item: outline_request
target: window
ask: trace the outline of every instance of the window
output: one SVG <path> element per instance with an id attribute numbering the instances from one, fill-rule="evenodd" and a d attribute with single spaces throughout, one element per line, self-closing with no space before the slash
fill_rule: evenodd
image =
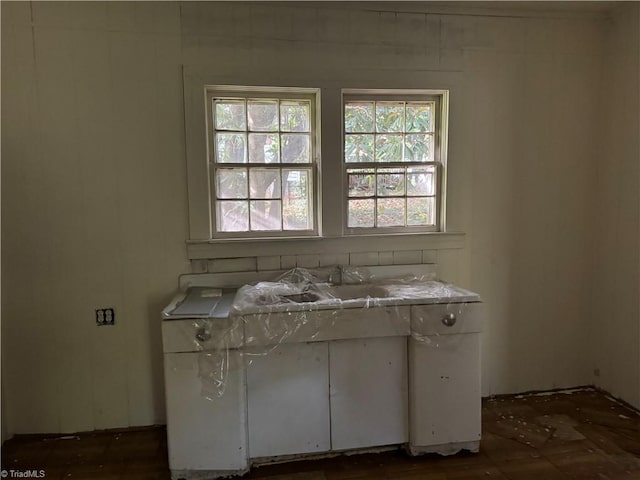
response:
<path id="1" fill-rule="evenodd" d="M 190 259 L 230 258 L 252 256 L 339 254 L 361 251 L 372 240 L 371 251 L 415 250 L 464 247 L 464 233 L 452 231 L 461 220 L 450 221 L 445 206 L 451 199 L 459 215 L 465 192 L 458 189 L 450 199 L 448 185 L 456 186 L 458 178 L 448 181 L 447 151 L 449 96 L 465 80 L 459 72 L 415 71 L 400 78 L 381 68 L 379 77 L 370 71 L 326 72 L 322 67 L 284 72 L 293 87 L 278 86 L 282 75 L 264 75 L 261 86 L 251 86 L 255 74 L 241 65 L 228 69 L 213 65 L 183 65 L 184 124 L 188 210 L 187 254 Z M 403 123 L 400 131 L 377 131 L 375 111 L 385 103 L 402 104 Z M 345 102 L 369 104 L 368 124 L 345 127 Z M 430 128 L 414 128 L 410 119 L 416 117 L 413 104 L 431 104 Z M 309 157 L 289 154 L 287 139 L 296 134 L 309 139 Z M 253 117 L 255 104 L 267 101 L 274 119 L 261 128 Z M 400 153 L 393 162 L 379 147 L 387 141 L 397 146 L 398 138 L 384 140 L 384 135 L 402 137 Z M 307 123 L 288 125 L 286 106 L 300 106 Z M 362 200 L 362 223 L 354 225 L 355 215 L 349 218 L 349 205 Z M 384 203 L 389 199 L 401 204 L 398 215 Z M 459 102 L 451 107 L 457 118 L 463 115 L 464 105 Z M 344 159 L 345 137 L 354 152 L 348 159 Z M 420 137 L 432 148 L 424 157 Z M 426 90 L 420 87 L 435 84 L 442 88 Z M 420 114 L 417 121 L 426 122 L 430 117 Z M 401 170 L 397 172 L 379 171 L 384 168 Z M 405 88 L 392 88 L 399 81 Z M 358 147 L 358 134 L 364 145 Z"/>
<path id="2" fill-rule="evenodd" d="M 346 189 L 346 231 L 351 234 L 366 233 L 393 233 L 418 231 L 436 231 L 440 229 L 441 221 L 440 209 L 443 162 L 441 135 L 443 95 L 431 95 L 345 94 L 343 103 L 344 149 L 343 163 Z"/>
<path id="3" fill-rule="evenodd" d="M 316 128 L 316 93 L 310 89 L 207 87 L 208 143 L 212 232 L 214 238 L 230 238 L 276 236 L 301 236 L 317 234 L 316 191 L 317 193 Z"/>

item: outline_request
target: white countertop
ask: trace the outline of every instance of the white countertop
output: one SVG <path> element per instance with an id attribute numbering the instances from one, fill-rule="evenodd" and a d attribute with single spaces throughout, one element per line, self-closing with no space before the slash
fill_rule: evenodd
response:
<path id="1" fill-rule="evenodd" d="M 354 267 L 348 278 L 357 280 L 340 285 L 318 281 L 317 277 L 305 275 L 319 272 L 299 269 L 285 273 L 293 273 L 297 276 L 280 281 L 274 281 L 283 272 L 275 272 L 211 275 L 188 275 L 181 279 L 183 290 L 163 311 L 163 319 L 168 320 L 190 318 L 226 318 L 232 315 L 241 315 L 335 310 L 416 305 L 465 303 L 482 301 L 478 294 L 454 285 L 434 279 L 432 265 L 398 266 L 384 267 Z M 229 286 L 237 288 L 219 288 Z"/>
<path id="2" fill-rule="evenodd" d="M 326 310 L 386 307 L 413 305 L 460 303 L 481 302 L 480 296 L 476 293 L 461 288 L 457 286 L 436 281 L 402 284 L 381 284 L 375 286 L 388 292 L 385 297 L 374 297 L 343 299 L 337 298 L 328 298 L 313 302 L 289 302 L 262 304 L 253 304 L 240 298 L 241 290 L 234 301 L 233 313 L 239 315 L 262 313 L 296 312 Z"/>

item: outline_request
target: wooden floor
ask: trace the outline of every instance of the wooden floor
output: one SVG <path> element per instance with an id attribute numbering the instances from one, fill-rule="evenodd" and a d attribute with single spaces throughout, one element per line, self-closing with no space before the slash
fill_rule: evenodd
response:
<path id="1" fill-rule="evenodd" d="M 427 456 L 413 459 L 399 450 L 377 454 L 352 455 L 322 460 L 296 462 L 255 468 L 244 478 L 279 480 L 397 479 L 406 480 L 467 480 L 472 479 L 553 480 L 557 479 L 640 480 L 640 415 L 592 389 L 569 393 L 502 397 L 485 400 L 483 404 L 483 436 L 479 454 L 461 454 L 451 457 Z M 162 426 L 133 431 L 89 433 L 63 437 L 21 436 L 6 442 L 2 449 L 2 469 L 17 471 L 44 469 L 46 479 L 156 480 L 169 479 L 165 430 Z"/>

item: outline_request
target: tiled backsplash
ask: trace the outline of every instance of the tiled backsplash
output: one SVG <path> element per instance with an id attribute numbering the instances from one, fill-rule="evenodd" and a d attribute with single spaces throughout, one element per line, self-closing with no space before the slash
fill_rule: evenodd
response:
<path id="1" fill-rule="evenodd" d="M 337 254 L 314 254 L 271 256 L 257 256 L 230 258 L 198 259 L 191 261 L 192 273 L 218 273 L 275 270 L 284 270 L 296 267 L 312 268 L 333 265 L 359 265 L 363 266 L 417 264 L 437 264 L 438 275 L 453 283 L 457 278 L 457 257 L 458 249 L 446 249 L 442 250 L 419 250 L 358 252 Z"/>

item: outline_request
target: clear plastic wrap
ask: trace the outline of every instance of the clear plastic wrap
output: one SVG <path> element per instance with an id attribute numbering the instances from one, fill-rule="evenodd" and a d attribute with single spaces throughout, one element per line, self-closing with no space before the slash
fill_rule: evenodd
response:
<path id="1" fill-rule="evenodd" d="M 390 275 L 375 275 L 365 267 L 329 267 L 317 269 L 294 268 L 275 279 L 241 287 L 236 293 L 228 319 L 196 319 L 198 332 L 194 341 L 199 352 L 198 375 L 202 382 L 202 392 L 207 399 L 214 399 L 224 394 L 229 373 L 235 369 L 248 367 L 254 355 L 267 355 L 285 343 L 323 341 L 351 338 L 365 338 L 378 335 L 387 336 L 404 335 L 425 346 L 440 348 L 439 336 L 464 331 L 466 302 L 479 302 L 477 295 L 455 286 L 436 280 L 433 275 L 396 274 Z M 230 349 L 238 350 L 243 361 L 230 366 Z M 449 340 L 446 348 L 451 348 L 452 344 Z M 376 312 L 369 309 L 382 309 Z"/>

